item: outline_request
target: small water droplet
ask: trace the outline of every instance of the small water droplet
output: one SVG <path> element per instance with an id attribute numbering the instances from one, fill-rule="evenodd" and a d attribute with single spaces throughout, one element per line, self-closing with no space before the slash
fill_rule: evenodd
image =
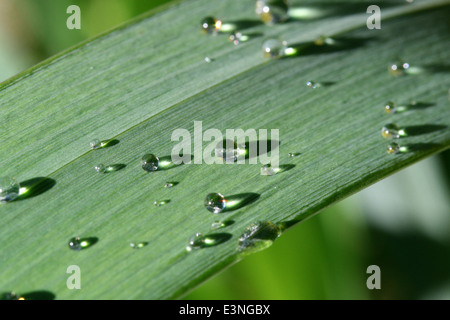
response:
<path id="1" fill-rule="evenodd" d="M 295 157 L 300 155 L 300 153 L 288 153 L 288 157 Z"/>
<path id="2" fill-rule="evenodd" d="M 94 168 L 96 172 L 100 173 L 104 173 L 106 172 L 106 168 L 104 164 L 99 164 L 94 167 Z"/>
<path id="3" fill-rule="evenodd" d="M 273 223 L 269 221 L 259 221 L 250 225 L 239 238 L 239 251 L 247 253 L 251 253 L 263 250 L 271 246 L 275 240 L 279 237 L 281 233 L 279 228 Z"/>
<path id="4" fill-rule="evenodd" d="M 206 197 L 204 201 L 204 204 L 207 210 L 216 214 L 220 213 L 225 209 L 226 205 L 226 201 L 223 195 L 219 193 L 211 193 L 206 196 Z"/>
<path id="5" fill-rule="evenodd" d="M 333 45 L 336 44 L 336 40 L 328 36 L 324 35 L 323 35 L 321 36 L 320 36 L 314 40 L 314 44 L 317 46 L 329 45 Z"/>
<path id="6" fill-rule="evenodd" d="M 390 101 L 386 103 L 384 107 L 385 112 L 389 114 L 395 113 L 396 111 L 395 103 L 391 101 Z"/>
<path id="7" fill-rule="evenodd" d="M 307 81 L 306 84 L 309 88 L 315 89 L 320 87 L 322 85 L 318 82 L 312 81 Z"/>
<path id="8" fill-rule="evenodd" d="M 211 229 L 213 229 L 213 230 L 222 228 L 226 226 L 226 223 L 225 223 L 221 221 L 214 221 L 211 225 Z"/>
<path id="9" fill-rule="evenodd" d="M 218 142 L 215 149 L 215 155 L 222 160 L 227 163 L 232 163 L 236 161 L 237 161 L 238 157 L 244 154 L 245 152 L 245 144 L 241 145 L 238 145 L 234 140 L 228 139 Z"/>
<path id="10" fill-rule="evenodd" d="M 221 29 L 223 24 L 221 20 L 217 19 L 214 17 L 209 16 L 209 17 L 204 18 L 201 23 L 202 28 L 202 32 L 209 34 L 217 34 Z"/>
<path id="11" fill-rule="evenodd" d="M 400 130 L 397 125 L 390 123 L 392 124 L 388 124 L 383 127 L 381 133 L 384 138 L 389 139 L 398 139 L 400 136 Z"/>
<path id="12" fill-rule="evenodd" d="M 239 45 L 240 43 L 248 41 L 250 37 L 247 35 L 245 35 L 240 32 L 236 32 L 238 31 L 231 33 L 228 38 L 234 45 Z"/>
<path id="13" fill-rule="evenodd" d="M 136 249 L 140 249 L 144 247 L 149 243 L 145 242 L 131 242 L 130 245 L 131 248 Z"/>
<path id="14" fill-rule="evenodd" d="M 263 41 L 262 50 L 265 58 L 277 58 L 281 57 L 285 55 L 286 46 L 287 45 L 280 40 L 275 38 L 274 38 Z"/>
<path id="15" fill-rule="evenodd" d="M 387 152 L 390 154 L 397 154 L 400 150 L 400 146 L 396 143 L 392 143 L 390 144 L 389 144 L 387 148 Z"/>
<path id="16" fill-rule="evenodd" d="M 91 140 L 90 144 L 90 148 L 92 149 L 96 149 L 101 148 L 102 144 L 100 140 L 98 139 L 95 139 Z"/>
<path id="17" fill-rule="evenodd" d="M 141 161 L 141 165 L 144 170 L 148 172 L 152 172 L 158 170 L 159 166 L 159 158 L 152 154 L 146 154 L 142 157 Z"/>
<path id="18" fill-rule="evenodd" d="M 19 182 L 17 182 L 15 178 L 11 177 L 0 177 L 0 203 L 4 203 L 12 201 L 18 197 L 20 193 L 20 186 Z"/>
<path id="19" fill-rule="evenodd" d="M 204 61 L 208 63 L 212 62 L 212 59 L 210 57 L 206 57 L 205 56 Z"/>
<path id="20" fill-rule="evenodd" d="M 195 249 L 199 249 L 203 247 L 205 244 L 205 237 L 200 233 L 195 233 L 189 240 L 189 244 L 186 248 L 187 251 L 191 251 Z"/>
<path id="21" fill-rule="evenodd" d="M 278 23 L 286 21 L 289 17 L 288 10 L 289 12 L 289 6 L 287 0 L 257 0 L 256 5 L 255 12 L 259 15 L 261 20 L 265 23 L 270 24 Z"/>
<path id="22" fill-rule="evenodd" d="M 93 245 L 98 241 L 98 239 L 93 237 L 87 238 L 74 237 L 70 239 L 68 243 L 70 249 L 77 251 L 79 251 L 88 248 Z"/>
<path id="23" fill-rule="evenodd" d="M 171 188 L 175 185 L 174 184 L 170 182 L 166 182 L 164 186 L 166 188 Z"/>
<path id="24" fill-rule="evenodd" d="M 275 175 L 277 172 L 277 168 L 274 168 L 270 165 L 272 164 L 266 164 L 261 167 L 260 173 L 261 175 L 270 176 Z"/>
<path id="25" fill-rule="evenodd" d="M 162 200 L 158 201 L 154 201 L 154 203 L 153 204 L 158 207 L 161 206 L 162 206 L 169 203 L 171 201 L 169 200 Z"/>
<path id="26" fill-rule="evenodd" d="M 390 63 L 388 69 L 389 73 L 395 76 L 401 76 L 405 75 L 410 67 L 409 63 L 401 60 L 393 63 Z"/>

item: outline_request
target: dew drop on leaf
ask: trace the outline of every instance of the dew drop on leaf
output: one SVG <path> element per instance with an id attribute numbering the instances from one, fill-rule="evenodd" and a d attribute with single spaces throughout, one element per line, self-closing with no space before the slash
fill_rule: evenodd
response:
<path id="1" fill-rule="evenodd" d="M 20 193 L 20 186 L 19 182 L 17 182 L 15 178 L 11 177 L 0 177 L 0 203 L 4 203 L 12 201 L 18 197 Z"/>
<path id="2" fill-rule="evenodd" d="M 271 246 L 276 239 L 280 236 L 281 232 L 279 228 L 273 223 L 269 221 L 260 221 L 253 223 L 248 227 L 245 230 L 238 240 L 239 244 L 239 252 L 251 253 L 263 250 Z"/>
<path id="3" fill-rule="evenodd" d="M 219 193 L 211 193 L 206 196 L 206 197 L 204 201 L 204 204 L 207 210 L 216 214 L 220 213 L 225 209 L 226 205 L 226 201 L 223 195 Z"/>

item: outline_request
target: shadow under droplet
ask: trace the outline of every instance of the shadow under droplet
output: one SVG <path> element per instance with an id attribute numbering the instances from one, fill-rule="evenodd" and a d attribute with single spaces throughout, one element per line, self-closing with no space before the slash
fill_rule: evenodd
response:
<path id="1" fill-rule="evenodd" d="M 159 164 L 157 172 L 158 171 L 163 171 L 172 169 L 180 166 L 186 163 L 186 160 L 184 159 L 190 159 L 189 163 L 190 162 L 194 159 L 193 155 L 183 155 L 180 157 L 184 157 L 182 162 L 178 164 L 174 163 L 172 160 L 172 156 L 171 155 L 160 157 L 159 158 Z"/>
<path id="2" fill-rule="evenodd" d="M 426 72 L 433 73 L 449 73 L 450 71 L 450 65 L 442 63 L 435 63 L 431 64 L 428 64 L 424 66 L 423 67 Z"/>
<path id="3" fill-rule="evenodd" d="M 282 164 L 284 165 L 280 165 L 278 166 L 279 170 L 278 173 L 282 173 L 283 172 L 288 171 L 294 168 L 296 166 L 293 164 Z"/>
<path id="4" fill-rule="evenodd" d="M 266 140 L 261 140 L 246 142 L 245 160 L 246 159 L 252 159 L 256 157 L 270 153 L 272 150 L 276 150 L 280 145 L 280 141 L 276 140 L 268 139 Z M 256 153 L 251 151 L 256 149 Z"/>
<path id="5" fill-rule="evenodd" d="M 235 210 L 239 209 L 252 203 L 259 199 L 260 195 L 256 193 L 242 193 L 234 195 L 224 197 L 226 198 L 226 206 L 224 210 L 222 212 L 234 211 Z"/>
<path id="6" fill-rule="evenodd" d="M 110 140 L 106 140 L 101 142 L 102 144 L 102 148 L 106 148 L 114 146 L 118 144 L 119 142 L 120 144 L 120 140 L 116 139 L 112 139 Z"/>
<path id="7" fill-rule="evenodd" d="M 314 55 L 331 53 L 349 50 L 365 46 L 368 42 L 374 40 L 374 37 L 359 38 L 355 37 L 340 37 L 338 38 L 333 38 L 333 44 L 329 44 L 325 43 L 321 45 L 316 44 L 314 41 L 310 42 L 295 43 L 288 45 L 290 50 L 292 53 L 287 54 L 281 58 L 289 58 L 301 56 Z"/>
<path id="8" fill-rule="evenodd" d="M 54 300 L 56 296 L 51 292 L 43 290 L 38 290 L 40 291 L 35 291 L 26 293 L 21 295 L 25 300 Z"/>
<path id="9" fill-rule="evenodd" d="M 228 233 L 211 233 L 213 234 L 208 234 L 204 236 L 205 242 L 202 248 L 206 248 L 216 246 L 221 244 L 231 239 L 232 238 L 232 234 Z"/>
<path id="10" fill-rule="evenodd" d="M 119 171 L 125 168 L 127 166 L 124 164 L 111 164 L 113 165 L 108 165 L 107 168 L 106 173 L 111 172 Z"/>
<path id="11" fill-rule="evenodd" d="M 49 190 L 56 185 L 56 181 L 53 179 L 45 177 L 37 177 L 31 179 L 20 182 L 21 189 L 24 189 L 23 193 L 18 196 L 14 201 L 18 201 L 34 197 L 42 194 Z"/>
<path id="12" fill-rule="evenodd" d="M 434 149 L 439 149 L 443 146 L 442 145 L 434 143 L 416 143 L 414 144 L 410 144 L 406 146 L 406 152 L 421 152 L 428 151 Z"/>
<path id="13" fill-rule="evenodd" d="M 410 126 L 406 127 L 403 129 L 405 133 L 406 136 L 416 136 L 431 133 L 433 132 L 442 130 L 448 128 L 446 127 L 448 126 L 444 125 L 425 124 L 425 125 Z"/>

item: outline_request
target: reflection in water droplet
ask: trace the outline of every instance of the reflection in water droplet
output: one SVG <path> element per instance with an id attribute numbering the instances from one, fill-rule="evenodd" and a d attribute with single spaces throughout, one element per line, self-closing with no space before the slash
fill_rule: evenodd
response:
<path id="1" fill-rule="evenodd" d="M 271 246 L 275 240 L 279 237 L 281 233 L 279 228 L 273 223 L 269 221 L 259 221 L 250 225 L 239 238 L 239 251 L 246 253 L 251 253 L 263 250 Z"/>
<path id="2" fill-rule="evenodd" d="M 397 139 L 400 137 L 400 133 L 404 131 L 402 131 L 400 130 L 397 125 L 393 124 L 388 124 L 383 127 L 381 132 L 383 137 L 387 139 Z"/>
<path id="3" fill-rule="evenodd" d="M 311 81 L 307 81 L 306 84 L 308 87 L 314 89 L 319 87 L 322 85 L 318 82 Z"/>
<path id="4" fill-rule="evenodd" d="M 98 239 L 93 237 L 87 238 L 83 238 L 75 237 L 70 239 L 68 244 L 70 249 L 77 251 L 79 251 L 88 248 L 96 243 Z"/>
<path id="5" fill-rule="evenodd" d="M 204 204 L 207 210 L 216 214 L 220 213 L 221 212 L 225 209 L 226 205 L 226 201 L 223 195 L 219 193 L 211 193 L 206 196 L 206 197 L 204 201 Z"/>
<path id="6" fill-rule="evenodd" d="M 255 12 L 259 15 L 261 20 L 265 23 L 270 24 L 278 23 L 286 21 L 289 17 L 288 12 L 289 8 L 287 0 L 257 0 L 256 5 Z"/>
<path id="7" fill-rule="evenodd" d="M 130 245 L 131 248 L 136 249 L 140 249 L 144 247 L 149 243 L 145 242 L 131 242 Z"/>
<path id="8" fill-rule="evenodd" d="M 148 172 L 152 172 L 158 170 L 159 166 L 159 158 L 152 154 L 146 154 L 142 157 L 141 161 L 141 165 L 144 170 Z"/>
<path id="9" fill-rule="evenodd" d="M 203 32 L 209 34 L 217 34 L 221 29 L 223 24 L 221 20 L 215 18 L 210 16 L 203 19 L 201 23 L 202 31 Z"/>
<path id="10" fill-rule="evenodd" d="M 20 184 L 12 177 L 0 177 L 0 203 L 4 203 L 12 201 L 18 197 L 20 193 Z"/>
<path id="11" fill-rule="evenodd" d="M 396 143 L 392 143 L 390 144 L 389 144 L 387 148 L 387 152 L 390 154 L 397 154 L 400 150 L 400 146 Z"/>

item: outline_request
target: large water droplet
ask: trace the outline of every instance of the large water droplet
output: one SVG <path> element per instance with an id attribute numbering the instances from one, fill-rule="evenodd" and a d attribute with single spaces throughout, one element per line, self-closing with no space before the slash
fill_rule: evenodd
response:
<path id="1" fill-rule="evenodd" d="M 4 203 L 7 202 L 12 201 L 18 197 L 20 193 L 20 184 L 12 177 L 0 177 L 0 203 Z"/>
<path id="2" fill-rule="evenodd" d="M 226 205 L 226 201 L 223 195 L 219 193 L 211 193 L 206 196 L 206 197 L 204 201 L 204 204 L 207 210 L 216 214 L 220 213 L 225 209 Z"/>
<path id="3" fill-rule="evenodd" d="M 94 237 L 84 238 L 76 237 L 74 237 L 70 239 L 68 244 L 70 249 L 77 251 L 79 251 L 88 248 L 93 245 L 98 241 L 98 239 Z"/>
<path id="4" fill-rule="evenodd" d="M 263 53 L 266 58 L 277 58 L 281 57 L 285 55 L 286 45 L 285 43 L 278 39 L 274 38 L 267 40 L 263 42 L 262 49 Z"/>
<path id="5" fill-rule="evenodd" d="M 261 20 L 265 23 L 269 24 L 278 23 L 286 21 L 289 17 L 288 12 L 289 8 L 287 0 L 257 0 L 256 5 L 255 12 L 259 15 Z"/>
<path id="6" fill-rule="evenodd" d="M 383 127 L 381 133 L 384 138 L 389 139 L 398 139 L 400 136 L 400 131 L 397 125 L 390 123 L 392 124 L 388 124 Z"/>
<path id="7" fill-rule="evenodd" d="M 210 34 L 214 34 L 218 33 L 221 29 L 223 24 L 221 20 L 217 19 L 214 17 L 209 16 L 209 17 L 204 18 L 201 23 L 202 29 L 203 32 L 206 33 Z"/>
<path id="8" fill-rule="evenodd" d="M 263 250 L 271 246 L 276 239 L 280 236 L 280 229 L 273 223 L 269 221 L 259 221 L 250 225 L 239 238 L 239 251 L 247 253 L 251 253 Z"/>
<path id="9" fill-rule="evenodd" d="M 159 158 L 157 157 L 153 154 L 146 154 L 142 157 L 141 161 L 141 165 L 144 170 L 148 172 L 152 172 L 158 170 L 159 166 Z"/>

